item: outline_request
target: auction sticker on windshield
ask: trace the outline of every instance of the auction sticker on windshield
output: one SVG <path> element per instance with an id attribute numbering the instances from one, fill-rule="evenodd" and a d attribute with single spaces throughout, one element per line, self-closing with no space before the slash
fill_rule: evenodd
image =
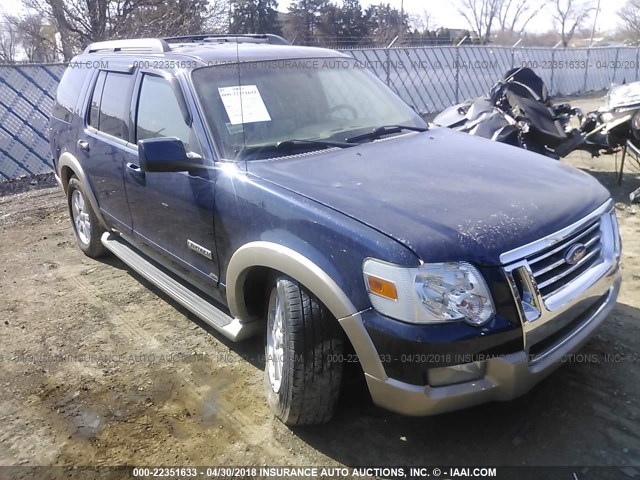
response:
<path id="1" fill-rule="evenodd" d="M 261 95 L 256 85 L 242 85 L 244 86 L 222 87 L 218 88 L 220 96 L 230 121 L 232 125 L 270 121 L 271 118 Z"/>

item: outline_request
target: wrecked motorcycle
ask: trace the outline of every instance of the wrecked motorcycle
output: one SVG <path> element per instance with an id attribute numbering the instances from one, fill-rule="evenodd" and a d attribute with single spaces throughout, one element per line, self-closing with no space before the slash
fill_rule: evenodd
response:
<path id="1" fill-rule="evenodd" d="M 586 150 L 595 155 L 600 147 L 588 142 L 584 131 L 571 125 L 575 118 L 578 124 L 582 124 L 583 114 L 579 109 L 572 107 L 568 104 L 552 105 L 547 89 L 541 78 L 527 67 L 510 69 L 499 82 L 493 86 L 487 96 L 476 98 L 448 108 L 434 118 L 433 123 L 448 128 L 512 145 L 558 159 L 577 149 Z"/>
<path id="2" fill-rule="evenodd" d="M 631 82 L 633 83 L 612 86 L 605 99 L 604 105 L 597 110 L 589 113 L 585 116 L 581 129 L 589 143 L 606 152 L 610 153 L 622 150 L 622 159 L 619 174 L 619 183 L 621 182 L 626 156 L 630 155 L 640 165 L 640 82 Z"/>

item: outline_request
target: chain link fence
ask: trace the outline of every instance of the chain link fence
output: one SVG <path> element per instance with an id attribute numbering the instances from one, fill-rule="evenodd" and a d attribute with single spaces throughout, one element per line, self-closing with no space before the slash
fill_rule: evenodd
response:
<path id="1" fill-rule="evenodd" d="M 374 49 L 353 49 L 345 51 L 367 66 L 405 101 L 424 114 L 438 112 L 449 106 L 486 93 L 509 69 L 523 66 L 532 68 L 545 82 L 551 95 L 558 96 L 575 95 L 591 91 L 605 90 L 612 84 L 639 80 L 640 49 L 631 47 L 568 49 L 536 48 L 517 48 L 486 46 L 445 47 Z"/>
<path id="2" fill-rule="evenodd" d="M 45 173 L 52 170 L 51 155 L 46 131 L 49 117 L 57 86 L 65 68 L 65 64 L 53 64 L 49 65 L 34 65 L 0 66 L 0 179 L 9 179 L 21 176 Z"/>
<path id="3" fill-rule="evenodd" d="M 385 48 L 366 48 L 342 50 L 365 65 L 402 98 L 423 114 L 438 112 L 449 106 L 485 94 L 508 69 L 523 66 L 530 67 L 543 78 L 551 94 L 557 96 L 573 95 L 606 89 L 612 84 L 639 80 L 640 49 L 628 47 L 613 48 L 609 47 L 576 49 L 520 48 L 485 46 Z M 56 88 L 65 67 L 64 63 L 41 65 L 0 65 L 0 180 L 49 172 L 52 166 L 46 131 L 49 113 L 54 100 Z"/>

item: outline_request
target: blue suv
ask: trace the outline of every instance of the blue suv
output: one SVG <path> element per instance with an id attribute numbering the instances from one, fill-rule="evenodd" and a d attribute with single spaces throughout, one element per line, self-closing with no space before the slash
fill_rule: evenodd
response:
<path id="1" fill-rule="evenodd" d="M 91 258 L 110 252 L 225 336 L 236 341 L 263 334 L 265 343 L 265 394 L 272 411 L 288 425 L 328 422 L 334 412 L 346 363 L 359 363 L 375 404 L 408 415 L 426 415 L 455 410 L 488 401 L 512 399 L 530 389 L 587 340 L 615 304 L 619 288 L 620 239 L 613 204 L 606 189 L 583 172 L 523 150 L 441 128 L 431 127 L 363 66 L 350 57 L 332 50 L 289 46 L 279 37 L 264 35 L 226 36 L 205 35 L 164 39 L 120 40 L 94 43 L 70 63 L 59 86 L 49 131 L 56 176 L 66 196 L 79 247 Z"/>

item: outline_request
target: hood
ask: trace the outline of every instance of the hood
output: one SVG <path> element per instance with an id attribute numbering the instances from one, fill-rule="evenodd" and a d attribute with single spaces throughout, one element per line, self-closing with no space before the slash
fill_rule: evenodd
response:
<path id="1" fill-rule="evenodd" d="M 588 174 L 537 154 L 514 147 L 442 128 L 436 128 L 427 132 L 409 134 L 351 148 L 277 159 L 247 162 L 249 173 L 306 197 L 351 217 L 395 239 L 413 251 L 425 262 L 435 262 L 464 260 L 483 265 L 498 265 L 500 254 L 555 232 L 580 219 L 604 203 L 609 197 L 609 192 Z"/>

